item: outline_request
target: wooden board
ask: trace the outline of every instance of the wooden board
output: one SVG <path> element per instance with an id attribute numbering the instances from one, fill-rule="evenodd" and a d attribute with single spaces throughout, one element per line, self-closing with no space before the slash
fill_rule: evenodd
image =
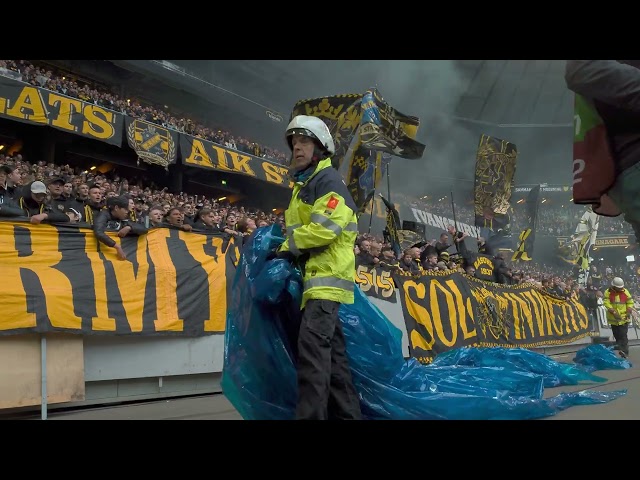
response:
<path id="1" fill-rule="evenodd" d="M 40 335 L 28 334 L 30 335 L 14 335 L 0 337 L 0 409 L 41 405 L 41 346 Z M 47 396 L 49 404 L 85 400 L 85 394 L 83 344 L 83 337 L 79 335 L 47 334 Z"/>

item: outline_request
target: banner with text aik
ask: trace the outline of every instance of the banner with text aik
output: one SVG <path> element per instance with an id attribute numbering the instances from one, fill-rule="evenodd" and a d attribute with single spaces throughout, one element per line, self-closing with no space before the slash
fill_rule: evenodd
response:
<path id="1" fill-rule="evenodd" d="M 293 182 L 289 179 L 287 167 L 244 153 L 225 147 L 203 139 L 180 133 L 180 149 L 183 164 L 190 166 L 245 175 L 288 188 L 293 188 Z"/>
<path id="2" fill-rule="evenodd" d="M 510 346 L 531 348 L 543 345 L 566 344 L 590 334 L 588 317 L 585 308 L 576 301 L 564 299 L 545 293 L 531 284 L 509 286 L 486 282 L 459 273 L 442 272 L 438 274 L 428 274 L 418 277 L 393 276 L 400 295 L 409 344 L 409 354 L 424 363 L 430 363 L 437 354 L 456 348 L 476 346 L 484 347 L 499 346 Z"/>
<path id="3" fill-rule="evenodd" d="M 0 118 L 4 118 L 34 125 L 49 126 L 67 132 L 102 141 L 120 147 L 122 143 L 124 120 L 124 115 L 91 103 L 85 102 L 77 98 L 54 92 L 2 76 L 0 76 Z"/>
<path id="4" fill-rule="evenodd" d="M 145 235 L 120 239 L 115 233 L 109 233 L 110 237 L 121 244 L 128 260 L 118 261 L 115 250 L 98 244 L 92 230 L 70 226 L 19 224 L 0 222 L 0 277 L 5 281 L 0 297 L 4 312 L 0 321 L 0 334 L 60 331 L 85 334 L 131 334 L 142 335 L 175 334 L 183 336 L 198 336 L 225 331 L 227 305 L 239 252 L 232 240 L 211 234 L 200 234 L 165 228 L 152 229 Z"/>

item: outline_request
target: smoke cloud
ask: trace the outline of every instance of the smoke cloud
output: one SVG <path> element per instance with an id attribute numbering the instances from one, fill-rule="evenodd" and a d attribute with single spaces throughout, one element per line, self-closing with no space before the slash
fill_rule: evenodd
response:
<path id="1" fill-rule="evenodd" d="M 476 150 L 481 134 L 488 134 L 515 143 L 519 152 L 515 184 L 571 184 L 573 97 L 564 84 L 563 61 L 492 60 L 471 62 L 452 60 L 265 60 L 260 61 L 212 61 L 200 62 L 201 71 L 210 71 L 209 78 L 224 88 L 273 108 L 287 118 L 294 104 L 301 99 L 344 93 L 361 93 L 373 86 L 377 87 L 387 102 L 403 113 L 419 117 L 421 121 L 417 139 L 426 144 L 425 155 L 419 160 L 392 159 L 391 188 L 413 195 L 435 194 L 452 189 L 472 194 Z M 279 129 L 271 144 L 277 148 L 286 149 Z"/>

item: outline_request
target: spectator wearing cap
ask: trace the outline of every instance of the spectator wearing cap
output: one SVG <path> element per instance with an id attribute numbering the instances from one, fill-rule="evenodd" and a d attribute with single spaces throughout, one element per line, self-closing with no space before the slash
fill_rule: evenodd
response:
<path id="1" fill-rule="evenodd" d="M 105 233 L 108 230 L 117 232 L 118 237 L 123 238 L 127 236 L 138 236 L 146 233 L 147 231 L 143 226 L 129 220 L 129 199 L 123 196 L 112 197 L 107 200 L 106 209 L 98 213 L 94 220 L 93 228 L 94 234 L 100 243 L 115 249 L 119 260 L 126 260 L 126 256 L 120 245 Z"/>
<path id="2" fill-rule="evenodd" d="M 390 246 L 384 246 L 381 250 L 382 259 L 380 259 L 379 266 L 384 269 L 391 270 L 399 269 L 400 267 L 399 260 L 397 259 L 392 247 Z"/>
<path id="3" fill-rule="evenodd" d="M 67 208 L 67 198 L 63 194 L 63 188 L 66 183 L 64 179 L 60 177 L 55 177 L 48 181 L 48 188 L 50 197 L 49 204 L 52 210 L 55 210 L 64 213 Z"/>
<path id="4" fill-rule="evenodd" d="M 59 223 L 68 223 L 70 219 L 64 212 L 51 209 L 51 207 L 45 203 L 47 192 L 47 187 L 41 181 L 34 181 L 29 186 L 29 195 L 21 196 L 18 200 L 18 206 L 23 211 L 25 216 L 29 217 L 31 223 L 38 224 L 42 222 Z"/>
<path id="5" fill-rule="evenodd" d="M 137 223 L 144 225 L 148 225 L 148 211 L 148 207 L 144 199 L 138 197 L 134 199 L 134 205 L 133 209 L 134 213 Z"/>
<path id="6" fill-rule="evenodd" d="M 440 252 L 438 259 L 437 266 L 442 270 L 449 270 L 448 265 L 450 261 L 450 255 L 448 251 L 445 250 Z"/>

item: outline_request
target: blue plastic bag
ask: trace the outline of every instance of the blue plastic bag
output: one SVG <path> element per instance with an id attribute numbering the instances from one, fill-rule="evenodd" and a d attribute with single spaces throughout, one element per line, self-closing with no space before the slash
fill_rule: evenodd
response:
<path id="1" fill-rule="evenodd" d="M 584 381 L 589 382 L 602 382 L 607 379 L 593 375 L 584 369 L 573 364 L 561 363 L 554 360 L 547 356 L 539 354 L 530 350 L 519 348 L 496 347 L 491 349 L 469 348 L 453 350 L 439 354 L 432 364 L 440 366 L 451 365 L 484 367 L 503 366 L 510 365 L 516 369 L 521 369 L 544 376 L 544 387 L 554 387 L 562 385 L 576 385 Z"/>
<path id="2" fill-rule="evenodd" d="M 573 361 L 578 364 L 582 365 L 586 369 L 590 371 L 610 369 L 626 369 L 631 368 L 631 364 L 628 360 L 621 358 L 614 352 L 612 347 L 607 347 L 601 344 L 593 344 L 577 351 Z"/>
<path id="3" fill-rule="evenodd" d="M 401 332 L 355 287 L 355 304 L 341 306 L 339 311 L 351 370 L 364 418 L 371 419 L 528 419 L 549 416 L 573 405 L 604 403 L 624 395 L 625 391 L 599 392 L 591 390 L 558 395 L 549 399 L 543 399 L 544 386 L 575 384 L 581 381 L 602 381 L 576 366 L 560 364 L 545 356 L 530 351 L 499 349 L 461 349 L 439 355 L 433 365 L 422 365 L 414 359 L 405 360 L 402 353 Z M 228 310 L 222 383 L 223 392 L 245 419 L 294 419 L 296 395 L 295 345 L 290 341 L 299 325 L 301 317 L 299 307 L 302 293 L 300 272 L 282 259 L 265 260 L 283 240 L 280 226 L 258 228 L 244 246 L 233 285 L 234 294 Z"/>

